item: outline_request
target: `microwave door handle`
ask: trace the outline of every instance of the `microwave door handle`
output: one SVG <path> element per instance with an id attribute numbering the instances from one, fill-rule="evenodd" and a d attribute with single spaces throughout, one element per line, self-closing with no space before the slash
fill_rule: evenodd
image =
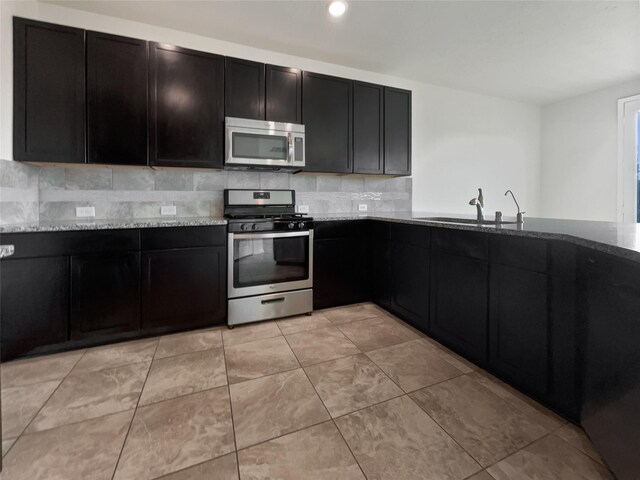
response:
<path id="1" fill-rule="evenodd" d="M 293 135 L 290 131 L 288 134 L 288 159 L 287 163 L 291 164 L 293 163 L 294 155 L 294 148 Z"/>

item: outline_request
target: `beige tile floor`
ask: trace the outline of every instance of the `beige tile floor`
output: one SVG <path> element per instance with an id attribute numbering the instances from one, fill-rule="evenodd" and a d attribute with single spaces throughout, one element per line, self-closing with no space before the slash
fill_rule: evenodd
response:
<path id="1" fill-rule="evenodd" d="M 77 479 L 257 480 L 386 479 L 394 480 L 613 479 L 583 432 L 371 303 L 319 311 L 312 315 L 227 329 L 209 329 L 2 364 L 2 383 L 4 480 Z"/>

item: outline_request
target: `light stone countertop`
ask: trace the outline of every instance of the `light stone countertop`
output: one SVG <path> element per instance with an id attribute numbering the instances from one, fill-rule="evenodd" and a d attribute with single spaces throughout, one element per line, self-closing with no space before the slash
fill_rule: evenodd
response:
<path id="1" fill-rule="evenodd" d="M 56 221 L 48 221 L 24 223 L 10 224 L 0 226 L 0 234 L 17 233 L 40 232 L 78 231 L 93 230 L 106 230 L 152 228 L 177 227 L 202 226 L 227 225 L 227 221 L 222 217 L 173 217 L 169 218 L 131 219 L 80 220 Z"/>

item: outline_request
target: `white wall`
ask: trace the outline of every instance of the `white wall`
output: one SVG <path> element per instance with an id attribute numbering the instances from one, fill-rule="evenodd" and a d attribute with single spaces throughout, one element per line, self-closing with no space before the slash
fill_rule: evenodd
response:
<path id="1" fill-rule="evenodd" d="M 640 93 L 640 79 L 630 82 L 547 105 L 542 108 L 542 138 L 540 187 L 541 215 L 547 217 L 615 221 L 617 217 L 618 173 L 618 142 L 617 107 L 618 99 Z"/>
<path id="2" fill-rule="evenodd" d="M 508 187 L 514 190 L 524 208 L 532 215 L 538 211 L 540 144 L 540 107 L 489 97 L 346 67 L 225 42 L 188 33 L 31 1 L 13 2 L 2 0 L 0 4 L 0 90 L 0 158 L 12 159 L 11 141 L 12 131 L 12 41 L 11 16 L 15 15 L 94 30 L 180 45 L 184 47 L 255 60 L 409 89 L 413 91 L 413 210 L 473 213 L 474 209 L 466 204 L 475 195 L 477 186 L 484 187 L 488 211 L 502 209 L 508 216 L 514 208 L 502 195 Z"/>

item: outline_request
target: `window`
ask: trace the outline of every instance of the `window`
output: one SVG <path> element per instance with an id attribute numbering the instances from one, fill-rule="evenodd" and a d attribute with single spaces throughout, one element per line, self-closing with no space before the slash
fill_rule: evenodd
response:
<path id="1" fill-rule="evenodd" d="M 618 221 L 625 222 L 640 223 L 640 100 L 640 94 L 632 97 L 619 100 L 618 116 L 619 134 L 619 172 Z"/>

